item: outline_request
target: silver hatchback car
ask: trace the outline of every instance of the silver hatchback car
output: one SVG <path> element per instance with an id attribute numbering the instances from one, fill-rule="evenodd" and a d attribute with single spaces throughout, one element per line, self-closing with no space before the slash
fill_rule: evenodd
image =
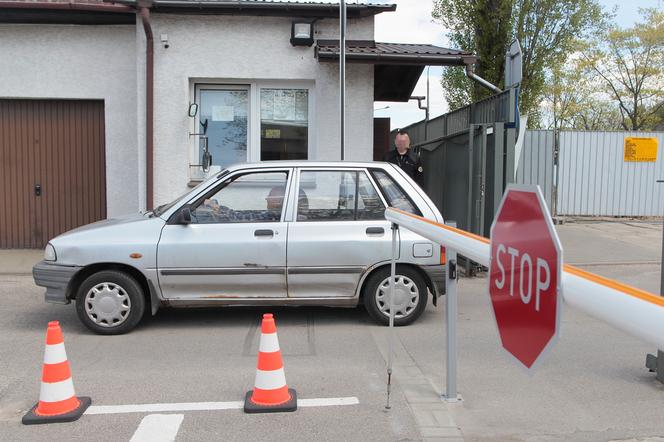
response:
<path id="1" fill-rule="evenodd" d="M 384 216 L 385 207 L 392 206 L 440 222 L 444 220 L 432 202 L 402 170 L 388 163 L 314 162 L 303 161 L 234 165 L 203 182 L 179 198 L 150 212 L 92 223 L 51 239 L 45 250 L 45 259 L 32 268 L 35 283 L 46 288 L 46 302 L 67 304 L 74 300 L 79 318 L 92 331 L 102 334 L 126 333 L 137 325 L 148 309 L 154 315 L 159 307 L 242 306 L 261 305 L 355 307 L 361 302 L 376 321 L 387 325 L 389 317 L 389 279 L 392 237 L 389 223 Z M 408 230 L 399 229 L 398 260 L 394 306 L 396 325 L 409 325 L 423 313 L 430 295 L 434 302 L 444 291 L 444 257 L 439 246 Z"/>

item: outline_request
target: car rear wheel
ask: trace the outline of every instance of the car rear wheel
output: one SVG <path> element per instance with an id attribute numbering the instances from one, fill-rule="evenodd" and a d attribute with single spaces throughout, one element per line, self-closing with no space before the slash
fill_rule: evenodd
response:
<path id="1" fill-rule="evenodd" d="M 426 307 L 427 301 L 427 286 L 425 281 L 415 269 L 397 265 L 395 279 L 395 298 L 394 302 L 395 318 L 394 322 L 395 326 L 404 326 L 412 323 L 422 314 Z M 390 267 L 383 267 L 369 276 L 364 288 L 364 304 L 370 316 L 380 324 L 388 325 L 390 316 Z"/>
<path id="2" fill-rule="evenodd" d="M 145 298 L 140 284 L 132 277 L 124 272 L 113 270 L 105 270 L 93 274 L 84 280 L 77 291 L 76 308 L 78 316 L 82 323 L 95 333 L 107 335 L 123 334 L 133 329 L 139 322 L 145 310 Z"/>

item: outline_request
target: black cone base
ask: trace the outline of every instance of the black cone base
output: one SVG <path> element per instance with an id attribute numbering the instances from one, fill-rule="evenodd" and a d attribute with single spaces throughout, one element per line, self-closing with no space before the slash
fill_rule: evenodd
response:
<path id="1" fill-rule="evenodd" d="M 72 422 L 78 420 L 90 405 L 91 401 L 91 397 L 77 397 L 80 403 L 79 407 L 71 411 L 71 412 L 58 415 L 46 416 L 37 415 L 35 412 L 38 404 L 33 407 L 22 419 L 22 424 L 27 425 Z"/>
<path id="2" fill-rule="evenodd" d="M 248 391 L 245 398 L 244 409 L 245 413 L 262 413 L 285 412 L 293 412 L 297 410 L 297 398 L 295 390 L 289 388 L 288 391 L 292 399 L 284 403 L 276 405 L 260 405 L 251 401 L 253 391 Z"/>

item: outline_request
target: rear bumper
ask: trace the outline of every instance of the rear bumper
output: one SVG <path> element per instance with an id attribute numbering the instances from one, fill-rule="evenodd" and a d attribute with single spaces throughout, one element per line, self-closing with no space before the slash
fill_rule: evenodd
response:
<path id="1" fill-rule="evenodd" d="M 438 297 L 443 295 L 446 293 L 445 276 L 446 274 L 445 265 L 431 265 L 427 266 L 421 266 L 428 276 L 434 288 L 435 292 L 434 294 Z"/>
<path id="2" fill-rule="evenodd" d="M 45 299 L 48 303 L 67 304 L 71 302 L 67 297 L 67 289 L 72 277 L 82 268 L 77 266 L 66 266 L 49 263 L 45 261 L 41 261 L 33 267 L 33 277 L 36 285 L 46 288 Z"/>

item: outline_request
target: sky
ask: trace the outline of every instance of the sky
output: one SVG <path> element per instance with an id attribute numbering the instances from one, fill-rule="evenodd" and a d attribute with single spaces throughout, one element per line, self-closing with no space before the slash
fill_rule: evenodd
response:
<path id="1" fill-rule="evenodd" d="M 448 43 L 445 37 L 445 29 L 431 19 L 432 0 L 385 0 L 372 3 L 397 3 L 397 10 L 393 12 L 388 12 L 377 15 L 375 19 L 375 40 L 380 42 L 403 43 L 424 43 L 447 47 Z M 379 117 L 390 117 L 392 129 L 404 126 L 424 119 L 424 111 L 419 109 L 415 100 L 407 103 L 381 102 L 374 102 L 374 116 Z M 639 20 L 639 8 L 657 7 L 664 8 L 664 0 L 600 0 L 600 4 L 608 11 L 617 6 L 616 22 L 623 27 L 629 27 Z M 442 68 L 432 66 L 429 70 L 430 98 L 430 118 L 443 114 L 448 110 L 440 83 Z M 412 95 L 426 95 L 427 70 L 426 68 Z"/>

